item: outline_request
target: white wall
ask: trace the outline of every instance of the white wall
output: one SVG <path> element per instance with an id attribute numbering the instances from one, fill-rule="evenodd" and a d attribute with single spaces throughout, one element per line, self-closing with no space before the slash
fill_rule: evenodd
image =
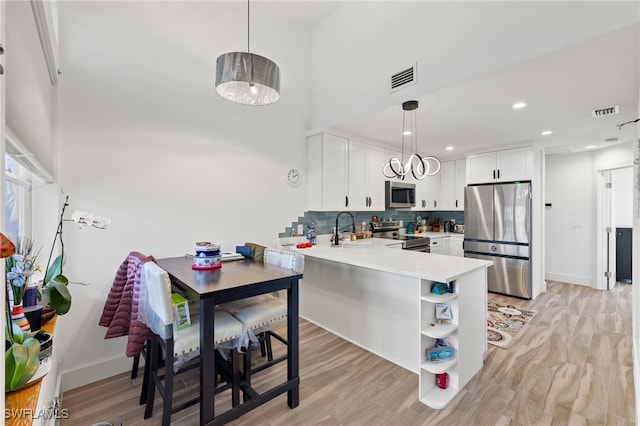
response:
<path id="1" fill-rule="evenodd" d="M 596 245 L 596 217 L 597 192 L 595 174 L 602 170 L 607 170 L 631 165 L 633 156 L 633 143 L 617 144 L 609 148 L 567 155 L 546 157 L 546 203 L 552 202 L 552 208 L 546 207 L 546 240 L 545 244 L 546 254 L 546 279 L 590 286 L 595 286 L 597 249 Z"/>
<path id="2" fill-rule="evenodd" d="M 125 339 L 102 340 L 106 329 L 97 326 L 114 274 L 129 252 L 136 250 L 159 258 L 192 253 L 195 241 L 209 240 L 220 243 L 226 250 L 249 241 L 276 246 L 278 232 L 305 210 L 306 183 L 294 189 L 287 185 L 284 174 L 291 166 L 306 170 L 305 132 L 310 124 L 310 31 L 274 20 L 252 19 L 252 50 L 275 61 L 281 67 L 281 101 L 268 107 L 248 107 L 230 103 L 214 93 L 215 59 L 225 51 L 246 50 L 246 4 L 213 2 L 61 2 L 60 7 L 60 51 L 62 75 L 60 82 L 60 185 L 70 197 L 69 213 L 78 208 L 112 218 L 110 230 L 82 229 L 66 224 L 64 233 L 67 262 L 64 273 L 72 280 L 91 284 L 71 286 L 74 302 L 70 313 L 58 319 L 55 344 L 61 372 L 78 373 L 64 375 L 63 388 L 72 388 L 130 368 L 130 360 L 124 359 Z"/>
<path id="3" fill-rule="evenodd" d="M 627 227 L 629 228 L 633 226 L 633 171 L 632 167 L 626 167 L 626 168 L 615 170 L 612 172 L 614 176 L 614 210 L 616 227 Z"/>
<path id="4" fill-rule="evenodd" d="M 432 1 L 394 2 L 359 1 L 343 6 L 313 29 L 313 127 L 330 127 L 396 105 L 409 98 L 424 95 L 439 89 L 510 66 L 552 51 L 633 23 L 637 20 L 637 5 L 632 2 L 436 2 Z M 417 84 L 389 94 L 390 75 L 414 65 L 418 61 Z M 579 30 L 566 31 L 567 21 L 584 23 Z M 455 27 L 451 26 L 450 16 L 456 16 Z"/>
<path id="5" fill-rule="evenodd" d="M 552 203 L 552 207 L 546 207 L 546 238 L 545 247 L 546 279 L 590 286 L 593 282 L 595 251 L 595 195 L 591 151 L 578 154 L 546 157 L 546 203 Z"/>

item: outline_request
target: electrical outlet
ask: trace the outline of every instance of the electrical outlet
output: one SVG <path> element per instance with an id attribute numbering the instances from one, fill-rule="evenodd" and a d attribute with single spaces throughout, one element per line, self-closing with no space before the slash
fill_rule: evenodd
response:
<path id="1" fill-rule="evenodd" d="M 297 227 L 297 233 L 298 235 L 302 235 L 304 231 L 303 226 L 302 224 L 298 224 Z"/>

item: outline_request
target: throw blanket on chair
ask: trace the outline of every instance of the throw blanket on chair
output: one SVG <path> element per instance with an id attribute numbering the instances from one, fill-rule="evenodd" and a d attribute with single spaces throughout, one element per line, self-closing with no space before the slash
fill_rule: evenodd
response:
<path id="1" fill-rule="evenodd" d="M 138 252 L 131 252 L 120 266 L 117 272 L 103 309 L 99 325 L 108 328 L 104 339 L 119 337 L 127 335 L 128 339 L 126 351 L 126 356 L 131 357 L 138 356 L 144 346 L 145 342 L 150 335 L 150 331 L 147 326 L 138 320 L 138 307 L 142 267 L 147 261 L 156 261 L 152 256 L 148 257 Z"/>

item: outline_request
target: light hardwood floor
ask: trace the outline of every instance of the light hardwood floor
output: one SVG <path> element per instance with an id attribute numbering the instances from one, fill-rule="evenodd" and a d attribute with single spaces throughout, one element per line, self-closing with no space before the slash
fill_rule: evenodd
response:
<path id="1" fill-rule="evenodd" d="M 489 345 L 483 368 L 444 410 L 433 410 L 417 401 L 418 376 L 378 357 L 304 320 L 300 324 L 300 406 L 289 410 L 284 394 L 231 423 L 237 425 L 519 425 L 634 425 L 635 413 L 632 365 L 631 285 L 619 284 L 614 291 L 597 291 L 581 286 L 551 282 L 547 291 L 533 302 L 491 294 L 489 299 L 539 311 L 506 350 Z M 160 397 L 156 398 L 154 417 L 143 421 L 143 407 L 138 405 L 140 378 L 132 382 L 126 373 L 64 393 L 62 404 L 71 415 L 61 425 L 91 425 L 102 421 L 126 425 L 159 425 L 161 416 Z M 254 382 L 265 388 L 286 376 L 285 364 L 281 364 L 256 375 Z M 195 406 L 173 415 L 172 425 L 198 425 L 198 412 Z M 182 393 L 197 392 L 196 376 L 186 376 L 180 387 Z M 228 407 L 228 395 L 221 395 L 219 408 Z"/>

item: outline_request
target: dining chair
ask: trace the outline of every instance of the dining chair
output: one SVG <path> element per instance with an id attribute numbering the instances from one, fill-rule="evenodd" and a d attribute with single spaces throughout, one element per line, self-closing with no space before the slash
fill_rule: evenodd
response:
<path id="1" fill-rule="evenodd" d="M 144 264 L 140 289 L 139 317 L 150 329 L 152 333 L 148 349 L 147 360 L 150 364 L 146 404 L 144 418 L 152 417 L 156 388 L 163 401 L 162 426 L 168 426 L 173 413 L 199 402 L 198 396 L 174 406 L 173 402 L 175 374 L 197 367 L 196 361 L 200 351 L 200 327 L 198 315 L 194 314 L 191 318 L 191 326 L 178 330 L 174 316 L 174 311 L 171 295 L 172 291 L 169 274 L 152 261 Z M 225 311 L 216 309 L 214 316 L 214 342 L 218 349 L 225 348 L 230 349 L 231 367 L 226 364 L 220 354 L 216 353 L 216 366 L 221 365 L 218 370 L 227 383 L 215 391 L 232 389 L 232 406 L 239 404 L 239 355 L 235 345 L 243 330 L 243 324 Z M 160 374 L 160 361 L 164 352 L 164 375 Z"/>
<path id="2" fill-rule="evenodd" d="M 243 324 L 245 337 L 244 342 L 245 346 L 243 375 L 247 384 L 251 385 L 251 375 L 287 359 L 286 355 L 274 359 L 272 347 L 272 337 L 286 345 L 288 340 L 275 332 L 286 324 L 288 307 L 286 301 L 277 294 L 264 294 L 219 305 L 219 308 L 230 313 Z M 304 257 L 295 253 L 271 248 L 265 248 L 263 254 L 263 260 L 265 264 L 302 272 L 304 268 Z M 258 348 L 258 344 L 261 351 L 262 357 L 267 357 L 267 361 L 252 368 L 251 354 L 253 350 Z"/>

